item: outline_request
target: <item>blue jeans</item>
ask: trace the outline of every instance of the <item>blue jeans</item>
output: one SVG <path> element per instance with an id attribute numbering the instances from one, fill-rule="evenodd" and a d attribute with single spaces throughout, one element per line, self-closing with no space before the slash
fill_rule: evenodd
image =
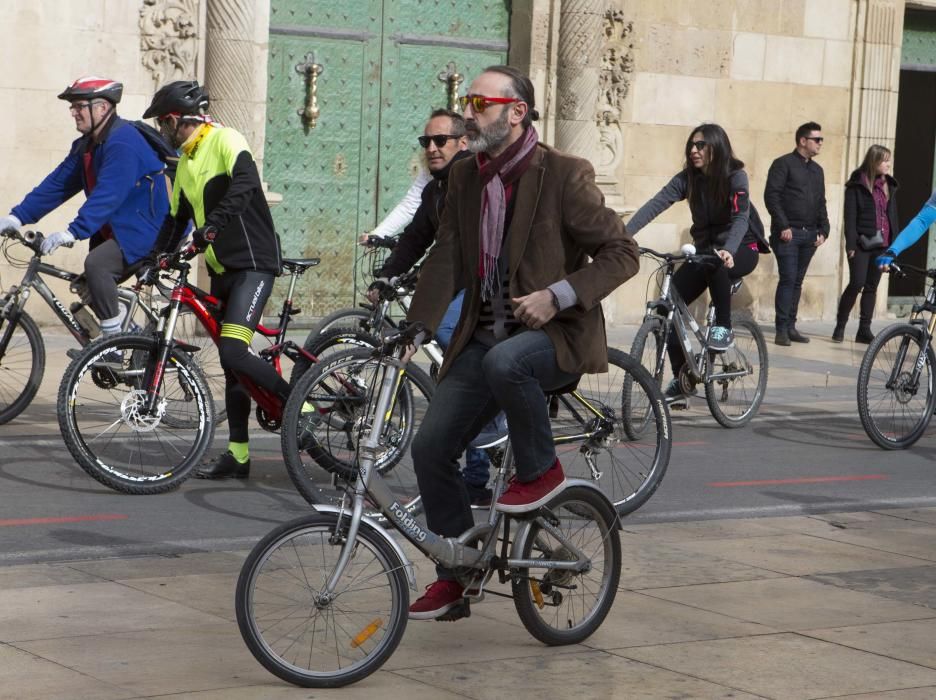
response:
<path id="1" fill-rule="evenodd" d="M 485 451 L 469 447 L 465 451 L 465 466 L 462 471 L 463 477 L 467 483 L 477 487 L 485 487 L 489 479 L 490 467 L 490 461 Z M 435 338 L 444 351 L 449 346 L 455 328 L 460 317 L 465 291 L 461 290 L 453 299 L 445 313 L 435 334 Z"/>
<path id="2" fill-rule="evenodd" d="M 816 250 L 817 230 L 793 229 L 793 239 L 787 242 L 781 241 L 778 235 L 772 236 L 771 246 L 777 259 L 779 277 L 775 297 L 775 325 L 777 331 L 788 331 L 795 327 L 802 286 L 809 264 Z"/>
<path id="3" fill-rule="evenodd" d="M 444 351 L 449 346 L 455 328 L 460 317 L 465 291 L 461 289 L 451 301 L 435 334 L 435 338 Z"/>
<path id="4" fill-rule="evenodd" d="M 473 437 L 502 409 L 506 415 L 517 467 L 517 476 L 520 481 L 532 481 L 544 473 L 557 461 L 544 391 L 556 390 L 577 381 L 577 376 L 558 369 L 554 347 L 545 332 L 531 330 L 518 333 L 490 348 L 473 340 L 461 352 L 438 385 L 412 445 L 413 462 L 429 528 L 437 534 L 447 537 L 457 536 L 474 524 L 464 479 L 459 474 L 458 458 Z"/>

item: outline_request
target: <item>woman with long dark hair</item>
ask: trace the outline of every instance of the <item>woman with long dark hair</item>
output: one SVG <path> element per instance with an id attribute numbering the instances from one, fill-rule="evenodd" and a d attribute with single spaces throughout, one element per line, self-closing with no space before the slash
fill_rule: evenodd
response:
<path id="1" fill-rule="evenodd" d="M 702 124 L 693 130 L 685 146 L 685 165 L 664 188 L 638 210 L 627 224 L 627 231 L 634 236 L 647 224 L 676 202 L 687 199 L 692 217 L 691 235 L 698 253 L 714 253 L 722 260 L 720 265 L 683 264 L 674 274 L 673 283 L 680 296 L 689 304 L 708 289 L 715 306 L 715 321 L 709 335 L 709 351 L 722 352 L 733 346 L 734 338 L 731 328 L 731 285 L 734 280 L 750 273 L 758 264 L 759 250 L 769 250 L 760 226 L 751 227 L 752 219 L 748 180 L 743 163 L 735 157 L 728 136 L 722 127 L 716 124 Z M 667 399 L 678 398 L 681 394 L 678 378 L 684 360 L 676 345 L 676 340 L 671 338 L 669 344 L 675 379 L 666 389 Z"/>
<path id="2" fill-rule="evenodd" d="M 853 172 L 845 186 L 844 217 L 845 243 L 849 273 L 849 283 L 843 292 L 839 303 L 836 324 L 832 334 L 832 342 L 843 342 L 846 322 L 860 293 L 859 322 L 855 342 L 867 344 L 875 338 L 870 328 L 881 271 L 874 259 L 888 246 L 898 230 L 898 225 L 895 195 L 899 183 L 890 175 L 891 151 L 882 145 L 872 145 L 868 150 L 860 167 Z"/>

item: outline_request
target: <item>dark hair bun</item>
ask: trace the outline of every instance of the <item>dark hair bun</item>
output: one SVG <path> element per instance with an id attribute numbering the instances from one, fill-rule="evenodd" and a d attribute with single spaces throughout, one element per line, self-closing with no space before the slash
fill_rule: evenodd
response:
<path id="1" fill-rule="evenodd" d="M 529 112 L 530 117 L 532 121 L 537 121 L 540 117 L 539 112 L 535 109 L 531 109 Z"/>

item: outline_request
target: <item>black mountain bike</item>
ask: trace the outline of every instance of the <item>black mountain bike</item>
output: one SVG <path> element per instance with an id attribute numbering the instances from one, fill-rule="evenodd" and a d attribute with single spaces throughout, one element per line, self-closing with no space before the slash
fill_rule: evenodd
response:
<path id="1" fill-rule="evenodd" d="M 33 291 L 48 304 L 58 319 L 81 346 L 87 346 L 101 331 L 98 323 L 86 307 L 89 297 L 83 274 L 68 271 L 42 261 L 41 245 L 44 237 L 38 232 L 9 229 L 0 233 L 0 252 L 13 268 L 26 268 L 22 279 L 4 291 L 0 301 L 0 424 L 9 422 L 29 406 L 42 382 L 46 361 L 45 346 L 37 324 L 24 308 Z M 123 330 L 131 330 L 134 324 L 156 327 L 159 309 L 151 296 L 123 286 L 118 291 L 118 302 L 125 307 Z M 67 306 L 56 295 L 44 279 L 43 275 L 68 282 L 71 291 L 81 298 Z M 12 249 L 21 245 L 32 252 L 30 259 L 16 258 Z"/>
<path id="2" fill-rule="evenodd" d="M 924 433 L 930 422 L 936 403 L 934 388 L 934 370 L 936 359 L 931 343 L 936 327 L 936 269 L 924 269 L 905 264 L 898 266 L 891 263 L 891 273 L 903 275 L 903 269 L 925 275 L 930 282 L 923 302 L 914 304 L 908 321 L 889 326 L 877 335 L 867 349 L 860 365 L 857 387 L 857 395 L 859 414 L 864 430 L 874 443 L 885 449 L 904 449 L 914 444 Z"/>

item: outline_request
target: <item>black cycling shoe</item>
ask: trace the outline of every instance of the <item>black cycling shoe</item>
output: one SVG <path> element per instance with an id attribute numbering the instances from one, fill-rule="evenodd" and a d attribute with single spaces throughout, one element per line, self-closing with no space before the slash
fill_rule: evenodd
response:
<path id="1" fill-rule="evenodd" d="M 227 451 L 209 462 L 209 463 L 196 469 L 193 475 L 197 478 L 206 479 L 219 479 L 234 478 L 245 479 L 249 477 L 250 465 L 250 459 L 243 463 L 238 462 L 231 452 Z"/>
<path id="2" fill-rule="evenodd" d="M 484 485 L 477 485 L 466 482 L 466 486 L 469 496 L 470 505 L 475 507 L 482 508 L 490 507 L 493 497 L 492 490 Z"/>

